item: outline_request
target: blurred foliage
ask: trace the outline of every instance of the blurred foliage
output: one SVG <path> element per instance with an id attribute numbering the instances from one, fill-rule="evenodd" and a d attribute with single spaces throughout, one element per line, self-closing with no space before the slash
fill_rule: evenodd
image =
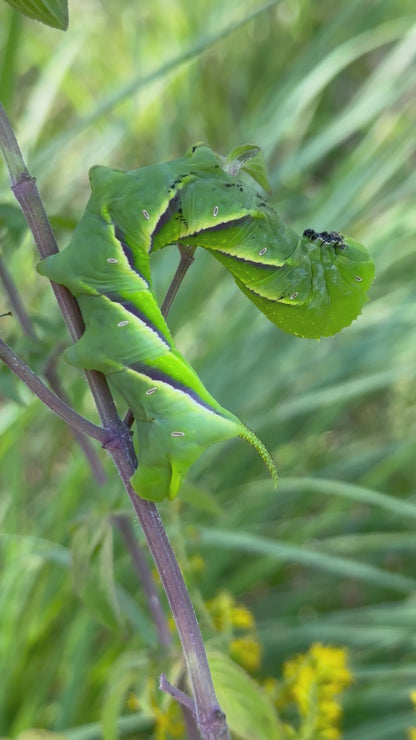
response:
<path id="1" fill-rule="evenodd" d="M 5 0 L 10 5 L 15 8 L 20 12 L 30 18 L 35 19 L 52 27 L 62 30 L 66 30 L 68 23 L 68 5 L 67 0 Z"/>
<path id="2" fill-rule="evenodd" d="M 129 169 L 182 155 L 193 141 L 204 140 L 224 154 L 243 142 L 259 144 L 266 154 L 273 191 L 270 200 L 293 228 L 336 229 L 366 244 L 375 258 L 377 279 L 362 317 L 338 336 L 318 342 L 297 339 L 276 330 L 239 292 L 210 256 L 199 253 L 172 310 L 169 320 L 179 346 L 216 398 L 256 430 L 276 456 L 282 480 L 276 493 L 256 456 L 239 441 L 212 448 L 193 469 L 179 501 L 160 507 L 191 592 L 205 637 L 214 650 L 226 650 L 230 634 L 216 629 L 207 605 L 224 589 L 254 614 L 264 659 L 253 675 L 260 685 L 268 678 L 281 679 L 283 663 L 315 642 L 348 647 L 354 681 L 344 697 L 344 740 L 398 740 L 415 721 L 409 694 L 416 686 L 415 600 L 416 438 L 415 153 L 416 13 L 413 0 L 376 1 L 283 0 L 266 4 L 257 0 L 155 0 L 151 3 L 72 0 L 68 33 L 63 34 L 17 15 L 6 3 L 0 3 L 0 93 L 63 247 L 88 198 L 88 167 L 97 163 Z M 126 735 L 136 739 L 152 737 L 169 698 L 156 691 L 149 700 L 148 677 L 165 671 L 173 682 L 181 673 L 178 648 L 163 656 L 143 595 L 132 575 L 132 566 L 119 535 L 109 531 L 112 512 L 128 507 L 116 475 L 102 452 L 108 480 L 98 488 L 70 431 L 0 367 L 0 403 L 0 676 L 0 734 L 12 736 L 37 726 L 79 740 Z M 37 330 L 37 348 L 26 339 L 13 316 L 0 318 L 3 337 L 40 371 L 42 361 L 66 336 L 48 285 L 33 271 L 37 256 L 30 236 L 21 237 L 15 216 L 10 232 L 2 232 L 2 253 Z M 97 417 L 80 373 L 60 362 L 58 371 L 76 407 L 95 421 Z M 162 297 L 178 261 L 174 249 L 153 259 L 157 293 Z M 0 163 L 0 213 L 14 204 L 4 166 Z M 1 291 L 0 314 L 10 310 L 7 294 Z"/>

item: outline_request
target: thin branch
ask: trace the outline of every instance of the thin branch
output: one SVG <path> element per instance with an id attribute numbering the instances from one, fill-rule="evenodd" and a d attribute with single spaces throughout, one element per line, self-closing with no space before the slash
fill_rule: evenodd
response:
<path id="1" fill-rule="evenodd" d="M 139 498 L 131 486 L 129 480 L 124 480 L 126 489 L 138 517 L 153 557 L 173 615 L 182 646 L 194 698 L 194 711 L 202 737 L 206 740 L 230 740 L 225 717 L 217 700 L 202 638 L 194 610 L 179 567 L 156 506 L 152 503 Z"/>
<path id="2" fill-rule="evenodd" d="M 168 290 L 162 305 L 161 310 L 162 315 L 166 318 L 179 288 L 186 274 L 194 259 L 193 255 L 195 251 L 196 247 L 190 247 L 178 245 L 179 250 L 181 255 L 179 264 Z"/>
<path id="3" fill-rule="evenodd" d="M 56 414 L 72 427 L 80 432 L 100 441 L 102 445 L 108 447 L 109 443 L 113 438 L 109 431 L 94 424 L 78 414 L 60 398 L 51 391 L 18 355 L 0 338 L 0 357 L 4 362 L 30 389 L 38 398 Z"/>
<path id="4" fill-rule="evenodd" d="M 159 689 L 164 692 L 170 694 L 177 701 L 182 705 L 192 712 L 194 711 L 194 703 L 192 699 L 184 692 L 180 689 L 173 686 L 167 679 L 166 675 L 162 673 L 159 680 Z"/>

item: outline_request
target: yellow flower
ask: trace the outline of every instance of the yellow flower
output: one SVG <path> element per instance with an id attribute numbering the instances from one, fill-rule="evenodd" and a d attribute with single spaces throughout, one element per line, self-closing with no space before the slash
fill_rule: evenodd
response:
<path id="1" fill-rule="evenodd" d="M 192 555 L 189 559 L 189 566 L 194 573 L 199 573 L 203 572 L 206 568 L 206 563 L 202 556 L 195 554 L 197 555 Z"/>
<path id="2" fill-rule="evenodd" d="M 255 622 L 253 614 L 245 607 L 240 605 L 241 606 L 234 606 L 231 610 L 230 616 L 233 627 L 246 630 L 254 628 Z"/>
<path id="3" fill-rule="evenodd" d="M 309 734 L 313 733 L 317 740 L 337 740 L 340 736 L 339 727 L 342 711 L 338 699 L 339 694 L 352 682 L 352 676 L 347 667 L 346 653 L 345 649 L 315 643 L 306 654 L 296 656 L 285 663 L 283 670 L 286 687 L 286 699 L 296 704 L 301 720 L 301 728 L 308 728 Z"/>
<path id="4" fill-rule="evenodd" d="M 228 631 L 233 628 L 243 630 L 249 630 L 255 628 L 255 622 L 253 614 L 243 605 L 237 603 L 232 595 L 226 591 L 220 591 L 211 601 L 207 602 L 207 607 L 212 617 L 215 626 L 218 631 Z"/>
<path id="5" fill-rule="evenodd" d="M 140 702 L 138 698 L 134 692 L 130 692 L 127 697 L 126 701 L 126 705 L 130 711 L 139 711 L 140 707 L 141 707 Z"/>
<path id="6" fill-rule="evenodd" d="M 160 709 L 156 714 L 155 723 L 155 740 L 167 740 L 167 738 L 183 738 L 185 733 L 185 728 L 183 723 L 179 705 L 177 702 L 173 701 L 169 704 L 167 711 L 163 713 Z"/>
<path id="7" fill-rule="evenodd" d="M 183 721 L 183 717 L 180 706 L 175 700 L 171 699 L 167 701 L 166 695 L 161 694 L 153 678 L 149 678 L 147 682 L 146 711 L 149 711 L 153 716 L 155 725 L 154 728 L 154 736 L 155 740 L 171 740 L 171 738 L 183 738 L 185 734 L 185 729 Z M 162 704 L 163 708 L 159 705 Z"/>
<path id="8" fill-rule="evenodd" d="M 262 655 L 262 651 L 260 643 L 252 637 L 248 636 L 233 640 L 230 645 L 230 654 L 233 659 L 249 672 L 255 671 L 260 667 Z"/>

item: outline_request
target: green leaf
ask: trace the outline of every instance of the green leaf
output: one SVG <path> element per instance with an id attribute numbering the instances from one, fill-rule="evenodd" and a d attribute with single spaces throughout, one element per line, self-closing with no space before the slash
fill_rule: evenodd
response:
<path id="1" fill-rule="evenodd" d="M 244 670 L 223 654 L 216 652 L 208 652 L 208 659 L 219 703 L 226 715 L 228 725 L 231 731 L 244 740 L 285 740 L 285 735 L 276 712 L 272 704 L 260 687 Z"/>
<path id="2" fill-rule="evenodd" d="M 52 27 L 62 30 L 66 30 L 68 25 L 68 5 L 67 0 L 4 0 L 10 5 L 17 10 L 28 17 L 39 21 Z"/>

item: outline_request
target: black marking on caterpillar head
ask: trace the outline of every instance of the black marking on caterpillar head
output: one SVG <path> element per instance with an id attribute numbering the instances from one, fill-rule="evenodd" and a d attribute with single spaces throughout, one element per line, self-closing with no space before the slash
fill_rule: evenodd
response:
<path id="1" fill-rule="evenodd" d="M 326 245 L 333 246 L 338 249 L 344 249 L 348 246 L 343 242 L 344 236 L 334 231 L 328 232 L 327 231 L 317 232 L 310 228 L 304 230 L 303 235 L 312 241 L 317 241 L 322 243 Z"/>
<path id="2" fill-rule="evenodd" d="M 310 228 L 308 228 L 304 230 L 303 235 L 304 236 L 312 240 L 316 240 L 318 235 L 316 231 Z"/>

